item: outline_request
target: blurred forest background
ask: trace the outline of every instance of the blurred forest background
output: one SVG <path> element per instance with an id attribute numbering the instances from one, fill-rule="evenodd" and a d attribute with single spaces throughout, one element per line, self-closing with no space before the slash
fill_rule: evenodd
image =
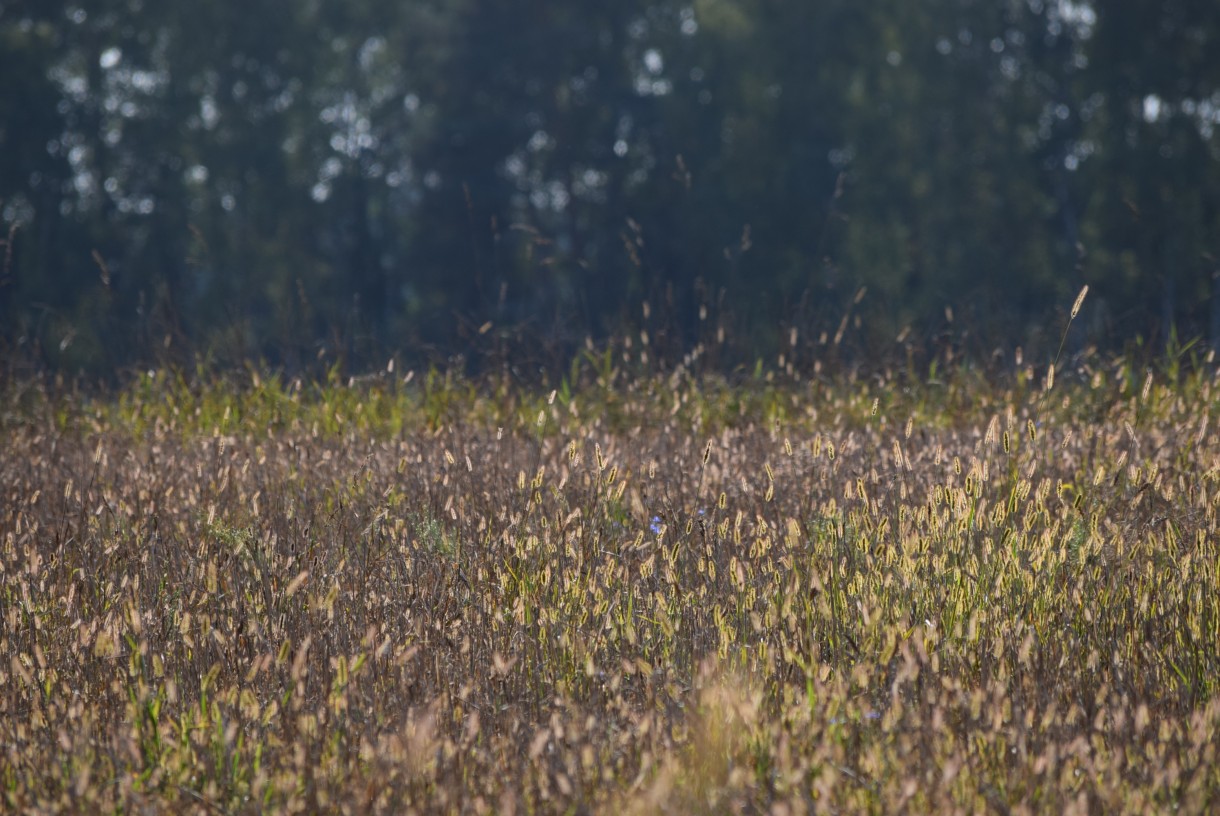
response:
<path id="1" fill-rule="evenodd" d="M 662 360 L 730 341 L 742 361 L 788 349 L 812 359 L 826 349 L 858 357 L 933 350 L 948 338 L 981 357 L 1018 346 L 1053 355 L 1075 293 L 1090 284 L 1076 348 L 1220 340 L 1220 3 L 1197 0 L 923 0 L 195 0 L 186 4 L 141 0 L 0 0 L 0 347 L 6 355 L 69 371 L 104 372 L 150 360 L 262 361 L 292 370 L 331 360 L 382 366 L 389 355 L 473 358 L 515 345 L 564 359 L 587 342 L 649 333 L 650 350 Z"/>

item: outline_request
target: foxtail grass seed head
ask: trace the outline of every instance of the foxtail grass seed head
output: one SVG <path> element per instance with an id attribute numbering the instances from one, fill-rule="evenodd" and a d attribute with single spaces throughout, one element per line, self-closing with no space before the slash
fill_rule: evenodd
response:
<path id="1" fill-rule="evenodd" d="M 1010 810 L 1205 813 L 1215 809 L 1214 746 L 1220 738 L 1220 692 L 1206 645 L 1220 640 L 1220 517 L 1214 511 L 1220 450 L 1210 418 L 1220 411 L 1214 378 L 1192 374 L 1134 385 L 1128 360 L 1071 371 L 1057 355 L 1040 390 L 1031 364 L 1019 369 L 1020 386 L 966 377 L 933 387 L 900 376 L 837 378 L 829 361 L 814 393 L 772 370 L 766 394 L 688 371 L 573 378 L 559 395 L 508 382 L 479 390 L 440 376 L 411 393 L 384 375 L 308 385 L 238 376 L 227 385 L 188 387 L 160 374 L 118 394 L 47 396 L 31 422 L 0 414 L 0 595 L 5 597 L 0 707 L 6 731 L 4 801 L 17 810 L 180 811 L 186 801 L 214 811 L 314 812 L 347 801 L 374 815 L 409 809 L 615 813 L 800 812 L 975 812 L 989 790 Z M 903 431 L 878 417 L 880 393 L 906 418 Z"/>
<path id="2" fill-rule="evenodd" d="M 1078 315 L 1089 289 L 1087 284 L 1082 287 L 1077 296 L 1071 309 L 1070 318 L 1075 319 Z"/>

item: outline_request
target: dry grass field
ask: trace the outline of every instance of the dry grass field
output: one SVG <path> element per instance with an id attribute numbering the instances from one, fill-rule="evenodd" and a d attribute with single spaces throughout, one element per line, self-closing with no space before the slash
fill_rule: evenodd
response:
<path id="1" fill-rule="evenodd" d="M 733 380 L 675 372 L 628 377 L 609 365 L 555 391 L 436 375 L 306 383 L 247 373 L 208 378 L 154 371 L 104 395 L 36 382 L 7 384 L 0 420 L 0 807 L 4 812 L 158 813 L 1206 813 L 1220 808 L 1220 401 L 1214 364 L 1148 373 L 1118 360 L 1051 377 L 1026 369 L 997 384 L 960 368 L 930 383 L 899 376 L 798 381 L 781 373 Z"/>

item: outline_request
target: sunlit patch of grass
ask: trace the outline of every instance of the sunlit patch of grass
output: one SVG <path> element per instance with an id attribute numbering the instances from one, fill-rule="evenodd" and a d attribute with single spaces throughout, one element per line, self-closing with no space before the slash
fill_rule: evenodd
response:
<path id="1" fill-rule="evenodd" d="M 470 380 L 436 371 L 306 383 L 249 371 L 225 375 L 148 372 L 117 393 L 85 395 L 32 383 L 0 418 L 0 730 L 0 800 L 6 810 L 261 812 L 686 812 L 1209 811 L 1220 801 L 1220 521 L 1220 451 L 1214 371 L 1203 365 L 1137 372 L 1127 360 L 994 382 L 962 368 L 920 384 L 904 374 L 833 379 L 760 369 L 730 378 L 688 370 L 626 375 L 616 354 L 587 353 L 556 388 Z"/>

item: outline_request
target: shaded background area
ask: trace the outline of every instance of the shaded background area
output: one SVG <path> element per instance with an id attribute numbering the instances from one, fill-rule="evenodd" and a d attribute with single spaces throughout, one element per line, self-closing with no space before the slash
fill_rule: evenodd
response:
<path id="1" fill-rule="evenodd" d="M 559 360 L 586 342 L 647 330 L 655 355 L 672 361 L 727 334 L 742 359 L 783 349 L 863 355 L 932 349 L 950 335 L 978 356 L 1019 345 L 1053 354 L 1076 291 L 1091 286 L 1077 341 L 1115 349 L 1137 337 L 1158 346 L 1195 338 L 1220 345 L 1220 5 L 1205 2 L 898 0 L 726 0 L 589 2 L 585 0 L 202 0 L 184 5 L 132 0 L 0 0 L 0 333 L 5 353 L 72 370 L 105 371 L 150 359 L 232 361 L 254 358 L 295 370 L 328 358 L 369 365 L 392 355 L 473 356 L 512 344 L 545 348 Z"/>

